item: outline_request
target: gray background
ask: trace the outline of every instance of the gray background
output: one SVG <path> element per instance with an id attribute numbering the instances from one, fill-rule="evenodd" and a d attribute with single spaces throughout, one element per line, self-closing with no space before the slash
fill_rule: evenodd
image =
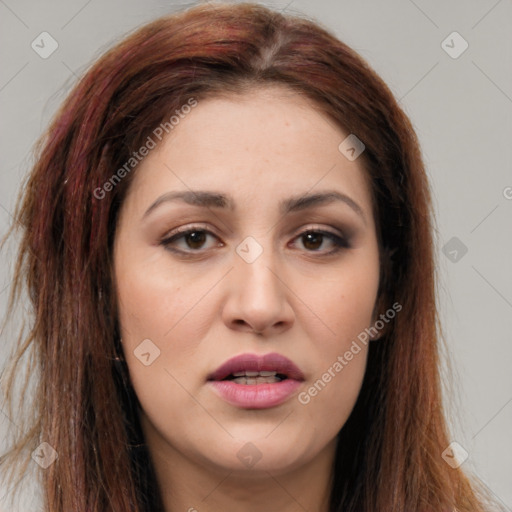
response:
<path id="1" fill-rule="evenodd" d="M 445 371 L 456 384 L 448 390 L 447 409 L 454 437 L 470 455 L 463 467 L 479 476 L 502 504 L 512 511 L 512 439 L 512 236 L 512 30 L 512 0 L 453 1 L 399 0 L 387 1 L 286 0 L 266 3 L 290 13 L 304 13 L 316 18 L 367 59 L 392 89 L 415 126 L 421 142 L 433 190 L 437 220 L 437 245 L 440 307 L 452 369 Z M 0 0 L 0 104 L 2 121 L 0 125 L 0 236 L 9 226 L 17 192 L 31 164 L 31 148 L 76 78 L 94 59 L 129 30 L 187 3 L 175 1 L 65 0 L 46 1 Z M 42 31 L 48 31 L 60 46 L 51 56 L 43 60 L 31 47 L 31 43 Z M 0 309 L 4 312 L 13 258 L 10 250 L 1 254 L 0 283 Z M 447 54 L 441 43 L 455 30 L 470 44 L 467 50 L 455 59 Z M 20 510 L 39 510 L 36 499 L 32 500 L 33 477 L 25 478 L 27 500 Z M 12 335 L 4 333 L 1 339 L 0 366 L 12 343 Z M 0 408 L 0 450 L 5 430 L 14 426 Z M 0 487 L 0 510 L 4 509 L 7 489 Z M 448 39 L 455 52 L 461 45 Z"/>

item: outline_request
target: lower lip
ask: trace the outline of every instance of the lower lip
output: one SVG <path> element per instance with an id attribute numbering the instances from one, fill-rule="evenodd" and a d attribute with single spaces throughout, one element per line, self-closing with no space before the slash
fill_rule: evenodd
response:
<path id="1" fill-rule="evenodd" d="M 283 403 L 294 394 L 294 393 L 300 386 L 302 382 L 292 379 L 286 379 L 281 382 L 249 385 L 238 384 L 228 380 L 224 381 L 208 381 L 220 396 L 229 403 L 240 408 L 253 409 L 264 409 L 274 407 Z"/>

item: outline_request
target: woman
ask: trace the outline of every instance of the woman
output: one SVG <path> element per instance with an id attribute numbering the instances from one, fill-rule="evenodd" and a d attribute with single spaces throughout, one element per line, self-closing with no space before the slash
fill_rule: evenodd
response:
<path id="1" fill-rule="evenodd" d="M 36 318 L 18 356 L 32 348 L 40 375 L 33 429 L 15 446 L 11 458 L 17 461 L 25 447 L 40 464 L 47 511 L 230 511 L 236 506 L 248 511 L 484 511 L 487 505 L 457 465 L 445 462 L 450 443 L 440 397 L 430 194 L 418 144 L 410 123 L 383 82 L 358 55 L 318 25 L 252 4 L 199 6 L 145 26 L 103 56 L 71 92 L 48 131 L 16 215 L 23 234 L 13 298 L 26 283 Z"/>

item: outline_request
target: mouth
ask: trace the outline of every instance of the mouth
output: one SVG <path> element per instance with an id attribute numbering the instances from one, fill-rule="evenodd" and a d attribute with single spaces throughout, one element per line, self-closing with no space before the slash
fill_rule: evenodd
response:
<path id="1" fill-rule="evenodd" d="M 287 379 L 304 380 L 304 376 L 301 370 L 289 358 L 277 353 L 270 353 L 262 356 L 254 354 L 244 354 L 231 358 L 223 364 L 208 377 L 208 381 L 215 381 L 230 380 L 243 385 L 253 385 L 261 383 L 272 383 L 281 381 Z"/>
<path id="2" fill-rule="evenodd" d="M 275 371 L 250 371 L 247 370 L 233 373 L 221 380 L 228 380 L 234 383 L 244 385 L 272 384 L 278 382 L 280 382 L 288 378 L 285 374 L 279 373 Z"/>
<path id="3" fill-rule="evenodd" d="M 291 397 L 304 380 L 304 376 L 301 370 L 291 360 L 280 354 L 272 353 L 261 356 L 252 354 L 244 354 L 230 359 L 208 376 L 208 383 L 222 399 L 237 407 L 248 409 L 261 409 L 274 407 L 283 403 Z"/>

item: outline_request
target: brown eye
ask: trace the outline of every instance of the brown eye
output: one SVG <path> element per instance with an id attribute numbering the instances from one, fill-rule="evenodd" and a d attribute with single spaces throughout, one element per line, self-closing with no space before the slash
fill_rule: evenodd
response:
<path id="1" fill-rule="evenodd" d="M 308 252 L 317 252 L 326 255 L 335 253 L 343 248 L 349 248 L 350 246 L 348 240 L 333 233 L 319 230 L 310 230 L 304 232 L 298 236 L 296 240 L 300 241 L 300 245 Z"/>
<path id="2" fill-rule="evenodd" d="M 222 244 L 218 238 L 208 230 L 196 228 L 191 228 L 189 229 L 175 232 L 161 241 L 161 245 L 166 249 L 173 252 L 185 254 L 187 253 L 191 254 L 205 252 L 206 250 L 221 246 Z"/>
<path id="3" fill-rule="evenodd" d="M 313 232 L 302 235 L 304 247 L 310 250 L 318 250 L 321 246 L 323 242 L 323 233 L 318 233 Z"/>
<path id="4" fill-rule="evenodd" d="M 192 231 L 184 236 L 184 239 L 188 247 L 192 249 L 200 249 L 205 242 L 208 235 L 203 231 Z"/>

